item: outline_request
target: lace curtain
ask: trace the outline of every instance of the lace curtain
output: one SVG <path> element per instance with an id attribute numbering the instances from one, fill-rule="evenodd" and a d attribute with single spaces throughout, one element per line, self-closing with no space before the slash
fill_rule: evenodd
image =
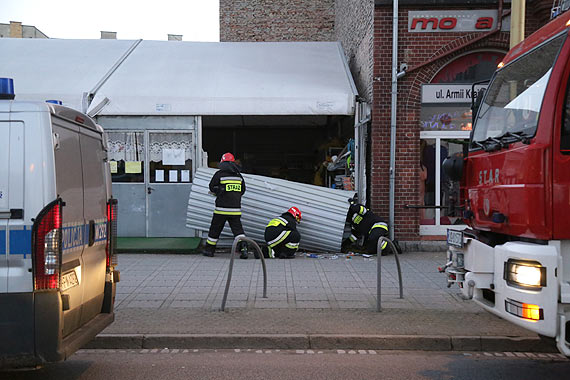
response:
<path id="1" fill-rule="evenodd" d="M 150 161 L 155 162 L 163 161 L 163 149 L 171 149 L 184 150 L 185 154 L 185 160 L 192 160 L 194 149 L 192 139 L 192 135 L 185 133 L 150 133 L 149 150 Z"/>
<path id="2" fill-rule="evenodd" d="M 108 159 L 118 161 L 122 160 L 127 161 L 145 161 L 145 155 L 144 132 L 107 132 L 108 144 Z M 150 161 L 155 162 L 163 161 L 163 149 L 171 149 L 184 150 L 186 160 L 192 159 L 194 150 L 192 135 L 187 133 L 150 133 L 149 152 Z"/>
<path id="3" fill-rule="evenodd" d="M 108 156 L 109 160 L 120 161 L 122 160 L 127 161 L 145 161 L 144 136 L 144 132 L 107 132 L 108 146 Z"/>

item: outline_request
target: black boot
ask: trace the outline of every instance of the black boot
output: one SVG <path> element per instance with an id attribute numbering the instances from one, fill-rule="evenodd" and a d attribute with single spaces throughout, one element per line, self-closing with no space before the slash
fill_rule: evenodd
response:
<path id="1" fill-rule="evenodd" d="M 205 256 L 210 257 L 214 257 L 215 247 L 215 246 L 208 244 L 206 244 L 204 248 L 202 250 L 202 255 Z"/>
<path id="2" fill-rule="evenodd" d="M 240 252 L 240 254 L 239 258 L 242 259 L 247 259 L 248 257 L 248 250 L 247 243 L 243 241 L 242 241 L 238 243 L 238 248 Z"/>

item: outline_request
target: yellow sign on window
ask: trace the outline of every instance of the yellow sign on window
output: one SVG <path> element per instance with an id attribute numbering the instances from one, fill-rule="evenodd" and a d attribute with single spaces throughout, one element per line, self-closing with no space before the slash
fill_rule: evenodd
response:
<path id="1" fill-rule="evenodd" d="M 112 174 L 116 174 L 118 171 L 118 166 L 116 161 L 110 161 L 109 163 L 110 167 L 110 171 Z"/>
<path id="2" fill-rule="evenodd" d="M 138 174 L 142 172 L 142 162 L 140 161 L 126 161 L 125 164 L 125 173 L 136 174 Z"/>

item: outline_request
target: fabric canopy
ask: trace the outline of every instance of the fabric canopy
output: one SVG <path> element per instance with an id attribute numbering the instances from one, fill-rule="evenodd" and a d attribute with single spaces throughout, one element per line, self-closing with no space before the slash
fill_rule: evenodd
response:
<path id="1" fill-rule="evenodd" d="M 88 110 L 103 115 L 353 115 L 357 92 L 340 45 L 336 42 L 260 42 L 206 43 L 171 41 L 84 40 L 34 39 L 0 39 L 0 48 L 4 58 L 0 63 L 0 76 L 13 77 L 18 100 L 42 100 L 55 98 L 76 109 L 81 109 L 83 94 L 96 89 Z"/>

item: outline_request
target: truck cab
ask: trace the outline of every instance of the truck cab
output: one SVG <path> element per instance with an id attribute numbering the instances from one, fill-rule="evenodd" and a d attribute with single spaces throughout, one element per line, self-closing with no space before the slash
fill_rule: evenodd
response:
<path id="1" fill-rule="evenodd" d="M 116 283 L 119 279 L 114 251 L 116 236 L 116 204 L 111 195 L 111 184 L 103 130 L 87 116 L 75 110 L 52 103 L 14 101 L 11 80 L 0 78 L 0 160 L 0 322 L 0 367 L 27 367 L 64 360 L 112 322 L 114 317 L 113 310 Z"/>
<path id="2" fill-rule="evenodd" d="M 559 351 L 570 357 L 570 102 L 570 12 L 566 12 L 511 49 L 493 76 L 476 114 L 473 129 L 460 172 L 464 222 L 471 228 L 461 231 L 448 230 L 448 262 L 445 267 L 449 284 L 458 283 L 465 297 L 472 299 L 487 310 L 503 318 L 544 336 L 555 338 Z"/>
<path id="3" fill-rule="evenodd" d="M 448 230 L 449 247 L 447 269 L 450 283 L 458 283 L 466 297 L 470 298 L 492 313 L 544 336 L 555 338 L 560 351 L 570 357 L 570 217 L 570 64 L 570 12 L 566 12 L 511 49 L 493 76 L 477 112 L 466 156 L 462 159 L 461 192 L 464 222 L 471 228 L 461 232 Z"/>

